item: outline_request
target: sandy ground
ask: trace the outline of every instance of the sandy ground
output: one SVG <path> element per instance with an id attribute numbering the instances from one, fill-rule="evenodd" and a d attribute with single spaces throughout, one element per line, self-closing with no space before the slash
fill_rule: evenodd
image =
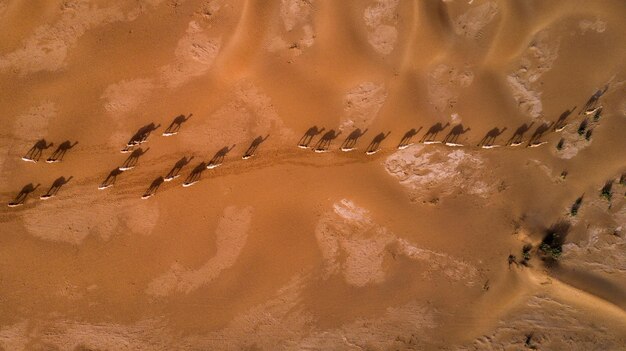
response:
<path id="1" fill-rule="evenodd" d="M 40 1 L 0 0 L 0 201 L 0 350 L 623 350 L 626 346 L 626 156 L 626 3 L 622 1 L 373 0 L 353 1 L 291 0 L 261 1 L 245 0 Z M 154 130 L 129 151 L 141 149 L 145 154 L 119 153 L 138 130 L 153 123 Z M 42 148 L 39 162 L 22 161 L 34 144 Z M 307 148 L 297 148 L 298 140 L 312 127 L 316 130 Z M 182 122 L 176 135 L 162 135 L 178 115 Z M 21 206 L 7 207 L 24 187 L 28 194 Z M 60 162 L 46 163 L 59 147 L 67 149 Z M 139 157 L 133 169 L 117 171 L 132 155 Z M 170 181 L 161 181 L 178 162 L 180 175 Z M 54 197 L 41 200 L 56 180 L 60 188 Z M 323 138 L 332 140 L 329 149 L 312 152 Z M 98 190 L 108 175 L 116 175 L 113 186 Z M 255 139 L 258 144 L 251 158 L 242 159 Z M 158 188 L 151 198 L 141 199 L 153 183 Z M 195 170 L 199 181 L 185 188 Z"/>

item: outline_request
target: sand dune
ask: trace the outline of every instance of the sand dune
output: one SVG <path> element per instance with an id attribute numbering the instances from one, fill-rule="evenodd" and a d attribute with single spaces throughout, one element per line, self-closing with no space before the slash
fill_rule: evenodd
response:
<path id="1" fill-rule="evenodd" d="M 301 0 L 260 1 L 188 0 L 106 1 L 92 0 L 0 1 L 0 104 L 3 124 L 0 139 L 0 350 L 623 350 L 626 346 L 626 138 L 626 3 L 622 1 L 387 0 L 341 1 Z"/>

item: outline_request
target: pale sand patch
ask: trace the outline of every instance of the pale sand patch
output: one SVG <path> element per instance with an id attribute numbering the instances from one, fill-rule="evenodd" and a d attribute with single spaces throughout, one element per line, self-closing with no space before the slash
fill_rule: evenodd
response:
<path id="1" fill-rule="evenodd" d="M 268 51 L 273 52 L 288 50 L 294 57 L 302 54 L 304 49 L 311 47 L 315 41 L 315 32 L 312 19 L 312 12 L 314 1 L 310 0 L 281 0 L 280 10 L 280 14 L 283 24 L 283 30 L 279 30 L 279 32 L 269 39 L 266 45 Z"/>
<path id="2" fill-rule="evenodd" d="M 498 5 L 494 2 L 487 2 L 481 5 L 473 7 L 458 17 L 456 19 L 453 24 L 455 33 L 475 40 L 480 39 L 482 35 L 483 28 L 489 24 L 499 12 Z"/>
<path id="3" fill-rule="evenodd" d="M 122 206 L 114 201 L 103 199 L 100 193 L 95 190 L 95 186 L 81 186 L 73 187 L 71 182 L 62 189 L 55 199 L 42 202 L 35 208 L 25 211 L 23 218 L 24 224 L 29 234 L 44 240 L 79 245 L 88 235 L 96 235 L 107 241 L 116 233 L 130 233 L 140 235 L 149 235 L 156 224 L 159 216 L 158 204 L 154 203 L 139 202 L 135 204 Z M 73 202 L 69 203 L 62 199 L 72 198 Z"/>
<path id="4" fill-rule="evenodd" d="M 343 102 L 345 114 L 341 117 L 339 129 L 347 133 L 356 128 L 365 128 L 372 124 L 386 100 L 388 93 L 383 83 L 368 82 L 364 82 L 348 91 L 344 97 Z"/>
<path id="5" fill-rule="evenodd" d="M 25 113 L 17 117 L 16 118 L 13 127 L 13 132 L 16 137 L 34 142 L 46 136 L 46 135 L 50 121 L 54 119 L 57 115 L 57 109 L 56 104 L 50 101 L 43 101 L 40 105 L 32 107 Z"/>
<path id="6" fill-rule="evenodd" d="M 417 247 L 391 233 L 388 229 L 373 222 L 368 211 L 355 205 L 352 201 L 345 199 L 333 205 L 333 210 L 322 216 L 316 228 L 315 233 L 324 262 L 324 279 L 336 274 L 342 274 L 348 284 L 360 287 L 384 282 L 386 275 L 389 254 L 403 255 L 413 260 L 422 261 L 428 267 L 426 275 L 442 273 L 454 281 L 464 281 L 467 286 L 473 285 L 478 275 L 476 268 L 462 261 L 453 258 L 448 255 Z"/>
<path id="7" fill-rule="evenodd" d="M 461 89 L 470 86 L 474 78 L 473 72 L 468 69 L 461 70 L 444 64 L 439 64 L 428 74 L 428 102 L 434 107 L 436 111 L 442 111 L 447 108 L 452 109 L 456 106 Z"/>
<path id="8" fill-rule="evenodd" d="M 220 50 L 222 38 L 211 38 L 206 34 L 204 29 L 194 20 L 190 21 L 185 35 L 179 40 L 175 51 L 176 59 L 174 63 L 161 68 L 161 78 L 168 87 L 175 88 L 192 79 L 206 73 L 209 69 Z"/>
<path id="9" fill-rule="evenodd" d="M 582 34 L 584 34 L 588 31 L 593 31 L 597 33 L 602 33 L 606 30 L 607 26 L 607 22 L 602 20 L 598 18 L 594 20 L 585 19 L 580 21 L 579 22 L 579 27 L 581 31 Z"/>
<path id="10" fill-rule="evenodd" d="M 558 39 L 553 39 L 546 29 L 537 33 L 519 60 L 519 68 L 515 71 L 507 76 L 507 80 L 512 91 L 514 99 L 517 101 L 519 110 L 533 118 L 537 118 L 541 116 L 543 112 L 543 107 L 541 99 L 541 91 L 538 90 L 539 80 L 543 74 L 550 70 L 558 57 L 558 53 L 560 44 Z"/>
<path id="11" fill-rule="evenodd" d="M 440 198 L 455 194 L 463 193 L 477 195 L 485 198 L 495 191 L 495 185 L 493 181 L 489 181 L 489 174 L 485 175 L 486 164 L 482 157 L 476 152 L 471 152 L 458 149 L 452 150 L 444 148 L 429 149 L 423 145 L 413 145 L 408 148 L 397 151 L 386 159 L 384 165 L 388 173 L 397 179 L 399 183 L 409 189 L 414 200 L 427 200 L 431 191 L 437 191 L 437 196 Z"/>
<path id="12" fill-rule="evenodd" d="M 133 80 L 123 80 L 117 83 L 109 85 L 105 90 L 101 97 L 105 102 L 104 107 L 107 112 L 114 116 L 119 116 L 133 111 L 143 102 L 148 98 L 155 86 L 155 85 L 152 79 L 135 79 Z"/>
<path id="13" fill-rule="evenodd" d="M 378 52 L 384 55 L 390 54 L 395 47 L 398 36 L 398 32 L 396 28 L 398 18 L 397 7 L 400 0 L 376 0 L 374 4 L 365 9 L 363 17 L 368 29 L 368 40 L 371 46 Z"/>
<path id="14" fill-rule="evenodd" d="M 24 41 L 19 49 L 7 54 L 0 56 L 0 72 L 12 68 L 18 70 L 22 75 L 41 71 L 56 71 L 65 66 L 68 52 L 85 32 L 94 27 L 108 23 L 124 20 L 124 16 L 120 8 L 116 7 L 101 8 L 86 1 L 65 1 L 61 8 L 62 14 L 60 19 L 56 23 L 43 25 L 35 29 L 34 34 Z"/>
<path id="15" fill-rule="evenodd" d="M 252 207 L 240 208 L 231 205 L 225 209 L 224 213 L 220 219 L 216 229 L 216 254 L 198 269 L 186 269 L 178 264 L 173 264 L 169 271 L 158 277 L 152 281 L 146 290 L 146 293 L 156 296 L 166 296 L 174 292 L 179 292 L 188 293 L 200 287 L 209 283 L 218 277 L 222 271 L 231 267 L 236 261 L 246 243 L 252 218 Z"/>

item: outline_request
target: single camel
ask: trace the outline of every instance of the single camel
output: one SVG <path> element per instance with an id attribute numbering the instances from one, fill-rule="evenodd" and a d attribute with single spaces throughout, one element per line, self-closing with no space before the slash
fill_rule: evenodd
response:
<path id="1" fill-rule="evenodd" d="M 161 185 L 164 181 L 164 177 L 160 176 L 153 181 L 149 187 L 145 192 L 141 198 L 143 199 L 147 199 L 151 197 L 156 194 L 156 192 Z"/>
<path id="2" fill-rule="evenodd" d="M 144 152 L 144 150 L 140 148 L 135 150 L 134 150 L 125 161 L 119 169 L 123 171 L 129 170 L 133 168 L 137 165 L 139 157 L 140 157 L 147 152 L 150 148 L 147 148 Z"/>
<path id="3" fill-rule="evenodd" d="M 464 129 L 462 124 L 459 124 L 454 126 L 446 136 L 443 141 L 443 143 L 453 145 L 458 145 L 457 143 L 459 136 L 469 131 L 470 129 L 469 127 L 465 129 Z"/>
<path id="4" fill-rule="evenodd" d="M 266 140 L 269 136 L 269 133 L 267 136 L 263 138 L 264 137 L 259 136 L 254 139 L 251 144 L 242 157 L 242 159 L 247 159 L 253 156 L 254 156 L 255 153 L 260 144 Z"/>
<path id="5" fill-rule="evenodd" d="M 98 188 L 99 190 L 103 190 L 112 186 L 113 186 L 116 180 L 118 175 L 120 175 L 123 171 L 118 168 L 115 168 L 110 172 L 106 178 L 100 185 Z"/>
<path id="6" fill-rule="evenodd" d="M 534 121 L 529 124 L 524 123 L 519 127 L 516 130 L 511 138 L 507 141 L 506 145 L 515 146 L 517 146 L 523 143 L 523 138 L 527 131 L 532 127 L 535 122 Z"/>
<path id="7" fill-rule="evenodd" d="M 187 117 L 181 114 L 182 115 L 177 116 L 163 133 L 162 135 L 165 136 L 171 136 L 177 134 L 180 129 L 182 124 L 188 120 L 194 114 L 190 113 Z"/>
<path id="8" fill-rule="evenodd" d="M 55 196 L 63 185 L 67 184 L 73 177 L 74 176 L 70 176 L 67 180 L 65 177 L 60 177 L 55 180 L 52 185 L 49 189 L 45 194 L 40 196 L 40 199 L 45 200 L 46 200 Z"/>
<path id="9" fill-rule="evenodd" d="M 314 151 L 319 153 L 321 152 L 325 152 L 329 150 L 332 140 L 336 139 L 342 132 L 340 130 L 338 133 L 334 130 L 330 130 L 324 134 L 318 142 L 313 149 L 314 149 Z"/>
<path id="10" fill-rule="evenodd" d="M 184 187 L 188 187 L 196 183 L 200 180 L 202 172 L 206 170 L 207 163 L 206 162 L 202 162 L 197 166 L 196 166 L 185 180 L 182 185 Z"/>
<path id="11" fill-rule="evenodd" d="M 35 163 L 38 162 L 41 156 L 44 149 L 47 149 L 53 146 L 53 143 L 47 144 L 46 140 L 44 139 L 40 139 L 32 146 L 26 154 L 26 155 L 22 157 L 22 160 Z"/>
<path id="12" fill-rule="evenodd" d="M 507 129 L 507 127 L 500 129 L 496 127 L 487 132 L 487 134 L 481 140 L 478 144 L 478 146 L 485 147 L 491 147 L 495 141 L 497 137 L 504 133 Z"/>
<path id="13" fill-rule="evenodd" d="M 420 142 L 430 143 L 434 142 L 434 141 L 438 134 L 439 133 L 449 126 L 450 124 L 449 122 L 442 126 L 443 125 L 439 122 L 432 126 L 431 126 L 424 136 L 421 138 Z"/>
<path id="14" fill-rule="evenodd" d="M 421 125 L 417 131 L 414 127 L 405 133 L 397 147 L 399 149 L 404 149 L 411 145 L 412 145 L 411 140 L 414 136 L 418 134 L 422 128 Z"/>
<path id="15" fill-rule="evenodd" d="M 390 133 L 390 131 L 386 133 L 387 134 L 383 133 L 382 132 L 376 135 L 368 146 L 366 153 L 368 155 L 374 154 L 380 150 L 379 148 L 382 141 L 387 138 Z"/>
<path id="16" fill-rule="evenodd" d="M 40 185 L 40 184 L 35 185 L 34 187 L 32 183 L 28 183 L 30 184 L 25 185 L 15 198 L 13 201 L 8 204 L 9 207 L 13 207 L 20 206 L 24 204 L 29 194 L 30 194 L 36 190 Z"/>
<path id="17" fill-rule="evenodd" d="M 207 169 L 212 169 L 217 167 L 221 165 L 222 164 L 225 157 L 236 145 L 234 143 L 230 148 L 226 146 L 219 150 L 209 162 L 207 166 Z"/>
<path id="18" fill-rule="evenodd" d="M 531 137 L 527 145 L 529 147 L 535 147 L 543 144 L 546 142 L 540 142 L 540 140 L 544 133 L 550 129 L 553 126 L 554 122 L 549 122 L 551 123 L 544 123 L 539 126 L 535 131 Z"/>
<path id="19" fill-rule="evenodd" d="M 164 181 L 168 182 L 178 177 L 179 175 L 180 170 L 191 161 L 194 157 L 193 156 L 189 158 L 185 157 L 181 158 L 168 173 L 164 179 Z"/>
<path id="20" fill-rule="evenodd" d="M 73 143 L 72 143 L 68 140 L 64 141 L 66 142 L 61 143 L 53 153 L 46 161 L 48 163 L 53 163 L 62 161 L 65 154 L 68 150 L 72 148 L 78 144 L 78 140 Z"/>
<path id="21" fill-rule="evenodd" d="M 349 134 L 342 144 L 341 146 L 341 150 L 344 151 L 350 151 L 354 149 L 357 142 L 359 138 L 365 134 L 368 130 L 368 128 L 361 132 L 361 129 L 357 128 Z"/>
<path id="22" fill-rule="evenodd" d="M 317 126 L 313 126 L 307 130 L 298 143 L 298 147 L 305 149 L 307 148 L 314 137 L 322 133 L 325 129 L 325 128 L 318 129 L 318 127 Z"/>

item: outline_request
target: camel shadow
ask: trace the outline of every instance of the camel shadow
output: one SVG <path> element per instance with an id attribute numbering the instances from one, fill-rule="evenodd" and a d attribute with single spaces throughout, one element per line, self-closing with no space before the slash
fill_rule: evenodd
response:
<path id="1" fill-rule="evenodd" d="M 504 133 L 507 129 L 507 127 L 500 129 L 496 127 L 487 132 L 485 136 L 480 141 L 477 146 L 482 147 L 492 147 L 496 140 L 498 136 L 499 136 Z"/>
<path id="2" fill-rule="evenodd" d="M 368 130 L 368 128 L 361 132 L 361 129 L 357 128 L 348 135 L 344 141 L 341 146 L 341 150 L 344 151 L 349 151 L 354 150 L 356 144 L 359 138 L 365 134 Z"/>
<path id="3" fill-rule="evenodd" d="M 375 136 L 368 146 L 365 153 L 368 155 L 374 154 L 380 150 L 380 146 L 381 142 L 385 140 L 388 136 L 390 133 L 390 131 L 386 133 L 387 134 L 381 132 Z"/>
<path id="4" fill-rule="evenodd" d="M 549 122 L 551 123 L 544 123 L 537 127 L 537 128 L 531 137 L 530 138 L 527 147 L 534 147 L 545 144 L 547 142 L 542 142 L 540 141 L 542 137 L 545 133 L 547 131 L 553 126 L 554 122 Z"/>
<path id="5" fill-rule="evenodd" d="M 43 150 L 47 149 L 53 146 L 53 143 L 48 144 L 45 139 L 41 139 L 36 142 L 22 158 L 22 160 L 29 162 L 34 162 L 34 163 L 38 162 L 42 154 Z"/>
<path id="6" fill-rule="evenodd" d="M 269 133 L 267 136 L 263 138 L 263 137 L 259 136 L 254 139 L 251 144 L 242 157 L 242 159 L 247 159 L 253 156 L 254 156 L 255 153 L 260 144 L 264 142 L 269 137 Z"/>
<path id="7" fill-rule="evenodd" d="M 119 175 L 124 172 L 118 168 L 114 168 L 108 175 L 103 182 L 99 185 L 98 190 L 103 190 L 109 187 L 113 186 L 116 181 L 118 175 Z"/>
<path id="8" fill-rule="evenodd" d="M 420 142 L 427 143 L 434 143 L 437 136 L 440 132 L 447 128 L 450 124 L 449 122 L 444 125 L 443 125 L 439 122 L 429 128 L 425 135 L 420 139 Z"/>
<path id="9" fill-rule="evenodd" d="M 73 143 L 72 143 L 68 140 L 64 141 L 66 142 L 61 143 L 53 153 L 46 161 L 48 163 L 53 163 L 62 161 L 64 156 L 68 150 L 72 149 L 72 148 L 78 144 L 78 140 Z"/>
<path id="10" fill-rule="evenodd" d="M 34 187 L 32 183 L 28 183 L 30 184 L 25 185 L 18 194 L 13 201 L 8 204 L 9 207 L 13 207 L 20 206 L 24 204 L 28 196 L 37 189 L 40 185 L 40 184 L 35 185 Z"/>
<path id="11" fill-rule="evenodd" d="M 176 135 L 180 129 L 183 123 L 184 123 L 190 118 L 194 115 L 190 113 L 187 117 L 181 114 L 182 115 L 177 116 L 163 133 L 162 136 L 169 136 Z"/>
<path id="12" fill-rule="evenodd" d="M 40 196 L 40 199 L 45 200 L 53 197 L 56 196 L 61 187 L 69 182 L 73 177 L 73 176 L 68 177 L 67 179 L 63 176 L 56 179 L 46 193 Z"/>
<path id="13" fill-rule="evenodd" d="M 583 107 L 580 112 L 586 112 L 595 108 L 596 108 L 598 102 L 602 95 L 604 95 L 608 89 L 609 85 L 608 84 L 603 87 L 603 89 L 598 89 L 588 100 Z"/>
<path id="14" fill-rule="evenodd" d="M 206 162 L 201 162 L 200 164 L 196 166 L 185 180 L 182 185 L 184 187 L 188 187 L 196 183 L 200 180 L 201 176 L 202 173 L 206 170 L 207 164 Z"/>
<path id="15" fill-rule="evenodd" d="M 155 195 L 158 189 L 165 180 L 161 175 L 154 180 L 142 196 L 141 198 L 143 199 L 147 199 Z"/>
<path id="16" fill-rule="evenodd" d="M 305 149 L 308 148 L 309 145 L 314 137 L 322 133 L 325 129 L 325 128 L 318 129 L 317 125 L 312 127 L 311 128 L 310 127 L 300 139 L 298 143 L 298 147 Z"/>
<path id="17" fill-rule="evenodd" d="M 134 150 L 119 168 L 122 171 L 130 170 L 136 166 L 140 157 L 146 153 L 150 148 L 148 147 L 145 151 L 141 148 Z"/>
<path id="18" fill-rule="evenodd" d="M 330 148 L 331 142 L 335 139 L 342 133 L 341 131 L 337 133 L 333 130 L 331 128 L 331 130 L 325 133 L 317 143 L 313 149 L 314 149 L 314 151 L 319 153 L 328 151 Z"/>
<path id="19" fill-rule="evenodd" d="M 139 145 L 146 142 L 151 133 L 157 129 L 161 126 L 160 124 L 156 125 L 154 123 L 150 123 L 138 129 L 138 130 L 130 139 L 127 143 L 125 148 L 121 150 L 122 153 L 131 152 L 135 146 Z"/>
<path id="20" fill-rule="evenodd" d="M 233 144 L 230 148 L 226 146 L 219 150 L 209 162 L 207 166 L 207 169 L 212 169 L 218 167 L 222 164 L 225 157 L 235 146 L 235 144 Z"/>
<path id="21" fill-rule="evenodd" d="M 566 121 L 567 119 L 576 108 L 576 106 L 575 106 L 571 109 L 566 110 L 562 113 L 554 124 L 553 129 L 553 131 L 559 132 L 563 130 L 567 125 Z"/>
<path id="22" fill-rule="evenodd" d="M 523 139 L 525 134 L 528 132 L 535 122 L 534 121 L 529 124 L 524 123 L 521 126 L 517 128 L 513 135 L 506 143 L 507 146 L 517 146 L 523 143 Z"/>
<path id="23" fill-rule="evenodd" d="M 189 163 L 194 158 L 193 156 L 189 158 L 185 157 L 184 157 L 179 160 L 168 173 L 164 179 L 164 181 L 168 182 L 178 177 L 180 172 L 183 167 Z"/>
<path id="24" fill-rule="evenodd" d="M 413 144 L 411 141 L 413 137 L 419 133 L 423 127 L 420 126 L 417 130 L 414 128 L 411 129 L 405 133 L 397 147 L 399 149 L 404 149 L 408 147 Z"/>
<path id="25" fill-rule="evenodd" d="M 448 134 L 444 137 L 443 142 L 443 143 L 457 146 L 458 138 L 463 134 L 464 134 L 472 129 L 468 127 L 468 128 L 464 129 L 462 124 L 458 124 L 453 127 Z"/>

